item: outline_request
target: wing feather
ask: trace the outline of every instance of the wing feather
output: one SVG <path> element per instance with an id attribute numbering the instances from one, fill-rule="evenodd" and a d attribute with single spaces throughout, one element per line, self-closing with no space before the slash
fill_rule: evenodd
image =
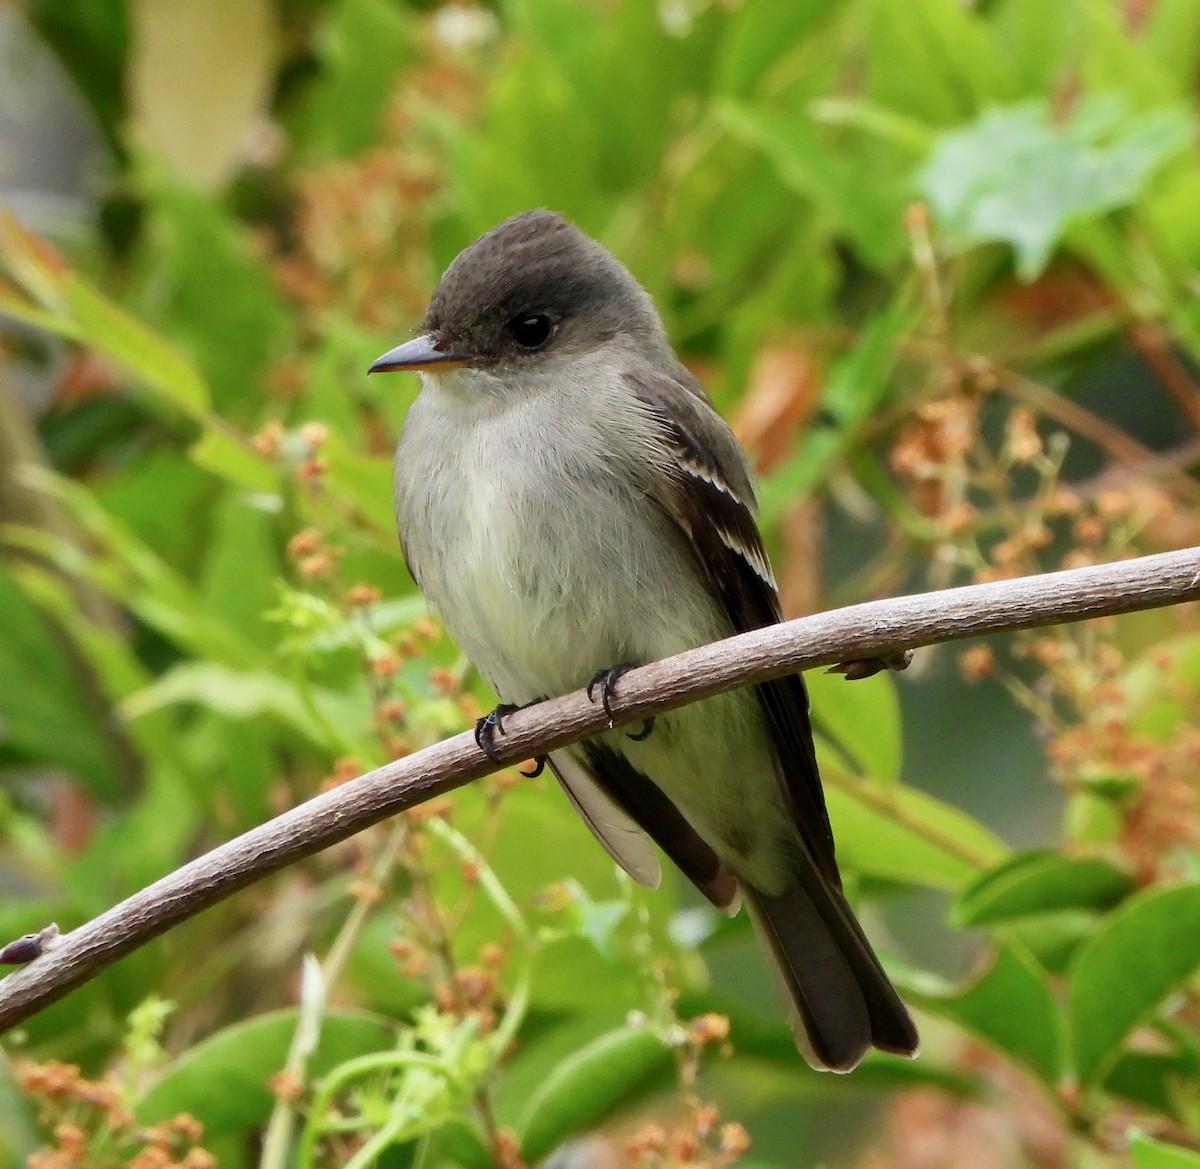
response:
<path id="1" fill-rule="evenodd" d="M 673 379 L 646 370 L 625 374 L 629 386 L 660 427 L 672 458 L 662 479 L 650 485 L 652 493 L 685 534 L 713 590 L 722 603 L 734 633 L 753 630 L 782 620 L 776 585 L 754 517 L 755 498 L 744 456 L 732 433 L 685 370 Z M 795 674 L 757 685 L 756 691 L 768 720 L 780 778 L 799 836 L 821 875 L 840 888 L 833 839 L 815 758 L 807 692 L 800 674 Z"/>
<path id="2" fill-rule="evenodd" d="M 566 752 L 554 752 L 548 759 L 549 764 L 570 802 L 595 837 L 616 863 L 635 880 L 646 887 L 657 888 L 661 882 L 661 864 L 650 838 L 640 825 L 617 804 L 594 775 L 579 759 Z"/>

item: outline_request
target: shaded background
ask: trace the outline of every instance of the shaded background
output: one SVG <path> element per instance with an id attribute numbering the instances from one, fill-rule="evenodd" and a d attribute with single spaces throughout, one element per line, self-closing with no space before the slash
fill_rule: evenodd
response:
<path id="1" fill-rule="evenodd" d="M 1200 11 L 1188 1 L 702 0 L 410 5 L 384 0 L 48 0 L 0 7 L 0 348 L 0 765 L 5 779 L 0 934 L 84 920 L 193 854 L 334 782 L 463 727 L 491 698 L 424 614 L 389 528 L 390 452 L 416 379 L 365 379 L 370 359 L 415 331 L 439 272 L 460 248 L 499 219 L 533 205 L 559 209 L 615 251 L 654 294 L 672 339 L 751 451 L 762 478 L 763 522 L 789 612 L 1195 543 L 1200 177 L 1194 142 Z M 196 1112 L 222 1165 L 255 1164 L 292 1029 L 302 953 L 324 957 L 331 995 L 323 1057 L 296 1072 L 301 1096 L 351 1056 L 412 1034 L 486 1093 L 423 1102 L 433 1136 L 402 1130 L 384 1163 L 503 1164 L 496 1134 L 514 1128 L 525 1158 L 574 1167 L 637 1164 L 1053 1165 L 1126 1156 L 1113 1117 L 1143 1108 L 1180 1144 L 1195 1092 L 1167 1101 L 1196 1053 L 1186 1011 L 1158 1036 L 1176 1062 L 1121 1090 L 1057 1033 L 1079 1025 L 1078 951 L 1134 889 L 1172 887 L 1195 873 L 1190 615 L 1182 611 L 991 645 L 992 658 L 931 649 L 905 674 L 855 685 L 815 679 L 815 711 L 846 877 L 900 984 L 923 1011 L 928 1052 L 916 1066 L 875 1058 L 848 1081 L 813 1076 L 794 1057 L 745 924 L 714 921 L 686 890 L 630 891 L 549 788 L 489 780 L 439 810 L 481 850 L 471 858 L 422 820 L 370 834 L 187 924 L 32 1021 L 9 1051 L 116 1073 L 139 1119 Z M 423 1007 L 490 1032 L 511 1004 L 518 946 L 503 914 L 463 871 L 485 861 L 543 936 L 515 1054 L 449 1055 L 412 1018 Z M 975 882 L 1037 850 L 1098 869 L 1055 869 L 1067 899 L 1036 882 L 1020 914 L 972 919 Z M 37 1146 L 39 1083 L 4 1088 L 9 1163 Z M 652 1019 L 657 1039 L 614 1061 L 602 1046 L 632 1011 Z M 730 1016 L 733 1036 L 681 1043 L 676 1020 L 709 1011 Z M 342 1164 L 380 1119 L 363 1108 L 358 1136 L 320 1137 L 321 1163 Z M 1046 1026 L 996 959 L 1016 952 Z M 404 1079 L 371 1085 L 393 1108 L 418 1088 Z M 154 995 L 176 1005 L 131 1026 L 128 1013 Z M 998 993 L 981 1008 L 970 990 L 991 969 Z M 1190 964 L 1159 987 L 1185 992 Z M 1054 1092 L 1074 1076 L 1095 1096 Z"/>

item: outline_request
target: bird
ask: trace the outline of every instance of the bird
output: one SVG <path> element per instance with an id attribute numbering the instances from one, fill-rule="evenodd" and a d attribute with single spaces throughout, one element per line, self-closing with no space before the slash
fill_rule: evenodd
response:
<path id="1" fill-rule="evenodd" d="M 486 752 L 511 710 L 583 687 L 608 709 L 628 668 L 782 620 L 776 582 L 757 526 L 750 464 L 736 437 L 673 351 L 651 296 L 615 256 L 559 213 L 536 208 L 503 220 L 461 251 L 447 267 L 430 299 L 420 334 L 379 356 L 368 372 L 417 371 L 421 388 L 405 416 L 396 453 L 394 502 L 402 554 L 415 581 L 451 636 L 501 701 L 475 736 Z M 772 971 L 798 1050 L 814 1069 L 850 1072 L 872 1047 L 909 1058 L 918 1054 L 918 1031 L 845 898 L 818 770 L 805 683 L 796 673 L 660 714 L 634 732 L 619 726 L 547 756 L 559 784 L 598 841 L 633 879 L 653 888 L 661 880 L 660 850 L 716 908 L 731 914 L 744 905 Z"/>

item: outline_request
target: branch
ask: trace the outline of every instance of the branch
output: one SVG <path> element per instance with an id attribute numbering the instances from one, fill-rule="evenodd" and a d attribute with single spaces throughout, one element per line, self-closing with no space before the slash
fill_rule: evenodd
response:
<path id="1" fill-rule="evenodd" d="M 1165 606 L 1200 597 L 1200 547 L 1104 565 L 861 604 L 776 625 L 716 642 L 631 671 L 621 677 L 615 702 L 614 724 L 630 723 L 725 690 L 815 667 L 898 653 L 921 646 Z M 9 1029 L 150 939 L 242 888 L 397 813 L 495 771 L 468 731 L 384 766 L 322 794 L 194 860 L 69 933 L 50 940 L 41 956 L 0 980 L 0 1032 Z M 604 711 L 579 691 L 509 715 L 496 752 L 504 765 L 551 752 L 608 728 Z"/>

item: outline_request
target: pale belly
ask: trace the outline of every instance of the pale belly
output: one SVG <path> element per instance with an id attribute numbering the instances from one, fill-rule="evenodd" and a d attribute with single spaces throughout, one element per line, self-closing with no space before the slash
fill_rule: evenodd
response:
<path id="1" fill-rule="evenodd" d="M 731 630 L 722 608 L 709 592 L 686 541 L 667 514 L 602 467 L 565 466 L 552 445 L 529 450 L 517 436 L 499 448 L 509 465 L 496 464 L 496 445 L 465 428 L 453 462 L 420 479 L 439 488 L 410 492 L 398 505 L 402 539 L 418 581 L 454 639 L 505 703 L 522 704 L 576 690 L 610 665 L 657 660 L 729 634 Z M 625 728 L 604 737 L 661 788 L 714 847 L 763 888 L 773 886 L 772 872 L 786 867 L 768 825 L 784 824 L 765 721 L 754 692 L 742 689 L 660 716 L 645 742 L 631 741 Z M 532 492 L 523 459 L 538 457 L 543 478 Z M 398 457 L 423 458 L 422 446 L 407 434 Z M 429 533 L 438 533 L 439 554 L 434 556 Z"/>

